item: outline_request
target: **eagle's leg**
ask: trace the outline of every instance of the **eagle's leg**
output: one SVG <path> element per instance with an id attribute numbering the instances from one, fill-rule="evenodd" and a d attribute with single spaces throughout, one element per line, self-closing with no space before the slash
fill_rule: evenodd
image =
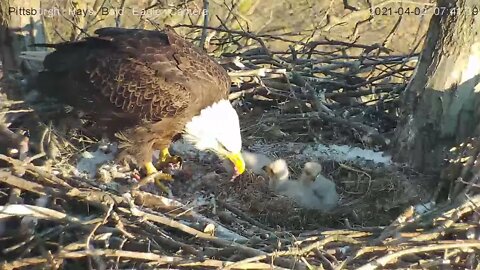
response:
<path id="1" fill-rule="evenodd" d="M 157 173 L 158 171 L 155 166 L 154 166 L 152 162 L 147 162 L 144 166 L 146 170 L 147 175 L 151 175 Z"/>
<path id="2" fill-rule="evenodd" d="M 158 148 L 154 147 L 156 142 L 157 137 L 156 133 L 152 133 L 150 129 L 143 127 L 136 127 L 136 128 L 124 131 L 125 132 L 114 134 L 120 141 L 119 148 L 123 149 L 116 158 L 120 160 L 125 160 L 128 158 L 132 158 L 135 164 L 143 166 L 147 176 L 140 180 L 136 186 L 137 188 L 146 184 L 153 182 L 163 191 L 170 195 L 172 194 L 169 188 L 166 187 L 161 181 L 167 180 L 171 181 L 173 179 L 172 175 L 161 171 L 159 172 L 152 161 L 153 149 L 162 149 L 168 144 L 162 143 L 163 147 Z"/>

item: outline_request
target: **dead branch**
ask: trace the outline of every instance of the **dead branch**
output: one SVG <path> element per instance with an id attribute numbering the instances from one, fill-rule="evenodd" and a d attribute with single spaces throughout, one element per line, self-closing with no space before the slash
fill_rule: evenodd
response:
<path id="1" fill-rule="evenodd" d="M 249 247 L 232 242 L 224 240 L 203 232 L 197 230 L 187 226 L 181 223 L 165 217 L 157 215 L 146 213 L 138 209 L 139 208 L 132 203 L 134 202 L 130 200 L 130 209 L 120 208 L 121 211 L 128 211 L 133 215 L 141 218 L 147 220 L 165 225 L 179 230 L 183 232 L 198 238 L 210 241 L 213 243 L 222 247 L 234 247 L 239 251 L 249 256 L 257 256 L 262 255 L 267 253 Z M 302 267 L 302 263 L 296 263 L 290 260 L 278 259 L 278 264 L 283 267 L 289 268 L 296 264 L 300 267 Z M 127 201 L 129 196 L 130 195 L 125 194 Z"/>
<path id="2" fill-rule="evenodd" d="M 105 250 L 98 249 L 93 250 L 64 252 L 54 255 L 55 260 L 76 259 L 85 257 L 96 256 L 127 258 L 131 259 L 149 261 L 154 263 L 158 266 L 165 265 L 173 265 L 179 267 L 200 267 L 200 269 L 207 267 L 222 268 L 234 263 L 230 262 L 209 259 L 202 262 L 185 259 L 181 257 L 165 256 L 147 252 L 137 252 L 120 250 L 104 249 Z M 2 269 L 16 269 L 22 267 L 30 266 L 47 263 L 49 259 L 42 257 L 37 257 L 35 258 L 28 258 L 9 263 L 3 263 Z M 243 268 L 232 268 L 235 269 L 271 269 L 271 265 L 262 263 L 252 263 L 241 266 Z"/>
<path id="3" fill-rule="evenodd" d="M 480 241 L 458 241 L 457 243 L 445 244 L 440 244 L 425 246 L 420 246 L 407 249 L 395 252 L 392 253 L 379 258 L 356 269 L 363 270 L 370 270 L 377 269 L 380 267 L 386 266 L 390 262 L 403 256 L 423 252 L 454 249 L 460 249 L 466 252 L 471 252 L 472 249 L 480 249 Z"/>

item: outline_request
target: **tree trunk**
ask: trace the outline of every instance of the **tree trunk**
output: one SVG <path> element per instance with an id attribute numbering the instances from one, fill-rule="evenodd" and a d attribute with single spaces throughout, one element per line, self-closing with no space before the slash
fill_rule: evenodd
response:
<path id="1" fill-rule="evenodd" d="M 27 50 L 28 46 L 34 43 L 45 43 L 42 18 L 39 13 L 31 16 L 15 14 L 12 8 L 32 8 L 38 11 L 41 7 L 41 0 L 14 0 L 6 1 L 2 0 L 0 3 L 0 59 L 2 64 L 1 68 L 0 85 L 0 149 L 16 149 L 20 159 L 25 159 L 29 148 L 29 138 L 20 134 L 16 133 L 9 129 L 10 124 L 14 118 L 20 115 L 18 113 L 13 116 L 7 112 L 14 109 L 12 100 L 22 100 L 23 98 L 17 81 L 7 76 L 4 79 L 3 75 L 18 74 L 22 66 L 25 72 L 25 65 L 21 65 L 20 57 L 20 51 Z M 9 152 L 0 150 L 0 152 Z"/>
<path id="2" fill-rule="evenodd" d="M 2 68 L 4 72 L 16 72 L 19 70 L 20 62 L 19 58 L 20 52 L 28 49 L 33 50 L 27 47 L 34 43 L 45 43 L 43 24 L 43 19 L 39 12 L 35 15 L 28 16 L 15 14 L 11 9 L 21 7 L 28 8 L 32 8 L 39 11 L 41 7 L 41 0 L 33 0 L 29 1 L 25 0 L 11 0 L 9 1 L 1 1 L 0 6 L 0 59 L 2 62 Z"/>
<path id="3" fill-rule="evenodd" d="M 468 150 L 468 159 L 451 158 L 459 153 L 449 151 L 454 147 L 465 155 L 466 147 L 471 138 L 480 135 L 479 116 L 480 88 L 480 31 L 480 12 L 477 0 L 438 0 L 437 8 L 430 11 L 439 14 L 432 17 L 422 53 L 415 73 L 406 90 L 403 107 L 404 117 L 397 130 L 395 144 L 397 160 L 407 162 L 420 171 L 439 171 L 444 168 L 441 174 L 444 180 L 456 180 L 459 176 L 463 179 L 471 178 L 474 173 L 471 168 L 466 172 L 465 166 L 469 164 L 473 165 L 479 151 Z"/>

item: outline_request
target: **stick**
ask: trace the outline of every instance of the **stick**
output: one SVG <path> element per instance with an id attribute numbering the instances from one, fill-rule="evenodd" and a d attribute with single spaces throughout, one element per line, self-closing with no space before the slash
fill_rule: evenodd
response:
<path id="1" fill-rule="evenodd" d="M 147 220 L 165 225 L 169 227 L 177 229 L 183 232 L 201 239 L 209 241 L 219 246 L 224 247 L 233 247 L 239 251 L 249 256 L 260 256 L 265 255 L 268 253 L 259 250 L 242 245 L 237 243 L 224 240 L 208 234 L 202 232 L 171 219 L 162 216 L 151 214 L 141 211 L 138 207 L 134 205 L 133 201 L 129 198 L 130 194 L 125 194 L 124 197 L 130 201 L 130 210 L 123 208 L 119 208 L 125 212 L 128 212 L 135 216 L 140 217 Z M 290 260 L 280 259 L 276 260 L 281 267 L 291 268 L 296 264 L 300 269 L 304 269 L 307 267 L 303 264 L 298 262 L 294 262 Z"/>
<path id="2" fill-rule="evenodd" d="M 313 250 L 322 248 L 328 243 L 336 241 L 340 241 L 355 244 L 361 243 L 353 238 L 337 235 L 334 236 L 331 236 L 324 239 L 311 244 L 301 249 L 294 249 L 286 251 L 276 251 L 271 253 L 259 255 L 254 257 L 249 258 L 239 261 L 232 265 L 225 267 L 224 270 L 232 269 L 234 267 L 239 267 L 243 264 L 267 259 L 270 258 L 274 258 L 282 256 L 303 256 L 307 254 Z"/>
<path id="3" fill-rule="evenodd" d="M 459 242 L 448 244 L 442 244 L 427 246 L 423 246 L 415 247 L 395 252 L 384 256 L 364 265 L 356 270 L 373 270 L 386 265 L 390 262 L 401 257 L 405 255 L 423 252 L 442 250 L 453 249 L 464 249 L 471 248 L 480 249 L 480 241 L 475 241 L 467 242 L 456 240 Z"/>
<path id="4" fill-rule="evenodd" d="M 24 204 L 12 204 L 5 206 L 0 206 L 0 219 L 6 217 L 16 216 L 17 217 L 22 216 L 27 216 L 34 217 L 39 219 L 56 220 L 64 220 L 70 223 L 81 223 L 80 219 L 73 217 L 67 215 L 58 211 L 42 207 Z"/>
<path id="5" fill-rule="evenodd" d="M 54 255 L 54 259 L 58 259 L 62 260 L 67 259 L 75 259 L 93 256 L 117 257 L 124 258 L 150 261 L 159 265 L 172 265 L 180 267 L 199 267 L 200 269 L 204 269 L 204 267 L 211 267 L 222 268 L 227 265 L 233 264 L 233 262 L 208 259 L 204 261 L 195 261 L 176 256 L 164 256 L 148 252 L 138 252 L 121 250 L 103 249 L 97 249 L 93 250 L 88 250 L 68 252 L 62 251 L 58 254 Z M 9 263 L 3 263 L 2 269 L 11 270 L 33 265 L 47 263 L 49 259 L 42 257 L 35 257 L 33 258 L 29 258 L 17 260 Z M 235 269 L 272 269 L 271 265 L 263 263 L 251 263 Z M 285 269 L 283 268 L 275 268 L 278 269 Z"/>
<path id="6" fill-rule="evenodd" d="M 209 1 L 207 0 L 203 0 L 203 16 L 204 14 L 203 21 L 203 25 L 200 42 L 200 48 L 205 48 L 205 44 L 207 36 L 208 30 L 207 28 L 209 23 Z"/>

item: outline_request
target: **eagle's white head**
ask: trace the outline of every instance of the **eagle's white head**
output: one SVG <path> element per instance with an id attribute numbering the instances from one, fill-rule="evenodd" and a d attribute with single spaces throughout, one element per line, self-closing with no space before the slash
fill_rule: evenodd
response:
<path id="1" fill-rule="evenodd" d="M 223 158 L 228 158 L 234 165 L 237 174 L 242 174 L 245 170 L 245 163 L 241 154 L 242 143 L 240 131 L 239 119 L 237 113 L 228 100 L 221 100 L 201 110 L 200 114 L 194 117 L 185 125 L 183 137 L 197 148 L 202 151 L 208 150 L 214 152 L 219 156 Z"/>

